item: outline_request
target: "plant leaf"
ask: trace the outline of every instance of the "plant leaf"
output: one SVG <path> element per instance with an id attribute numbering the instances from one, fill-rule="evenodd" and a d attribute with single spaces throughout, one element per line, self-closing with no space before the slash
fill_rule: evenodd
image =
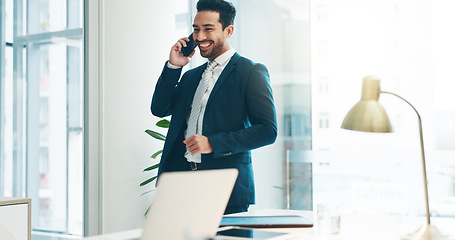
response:
<path id="1" fill-rule="evenodd" d="M 141 183 L 140 186 L 144 186 L 144 185 L 148 184 L 153 181 L 158 177 L 155 176 Z"/>
<path id="2" fill-rule="evenodd" d="M 151 192 L 155 191 L 155 189 L 152 189 L 152 190 L 142 193 L 141 196 L 142 196 Z"/>
<path id="3" fill-rule="evenodd" d="M 144 215 L 144 217 L 146 217 L 150 209 L 150 206 L 149 206 L 146 211 Z"/>
<path id="4" fill-rule="evenodd" d="M 155 138 L 159 140 L 160 140 L 164 141 L 166 137 L 162 134 L 148 129 L 144 131 L 146 132 L 146 133 Z"/>
<path id="5" fill-rule="evenodd" d="M 151 156 L 151 158 L 156 159 L 158 155 L 160 155 L 163 151 L 164 150 L 160 150 L 156 152 Z"/>
<path id="6" fill-rule="evenodd" d="M 159 167 L 159 163 L 157 164 L 156 164 L 145 169 L 142 171 L 150 171 Z"/>
<path id="7" fill-rule="evenodd" d="M 156 123 L 156 126 L 163 128 L 169 128 L 170 122 L 170 121 L 166 119 L 163 119 L 159 121 Z"/>

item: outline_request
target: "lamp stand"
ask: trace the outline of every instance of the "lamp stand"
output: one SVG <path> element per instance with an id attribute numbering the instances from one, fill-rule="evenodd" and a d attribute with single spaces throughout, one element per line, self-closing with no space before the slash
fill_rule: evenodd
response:
<path id="1" fill-rule="evenodd" d="M 435 226 L 428 224 L 426 224 L 414 232 L 410 233 L 406 235 L 401 238 L 403 240 L 444 240 L 449 239 L 447 235 L 442 234 Z"/>
<path id="2" fill-rule="evenodd" d="M 435 226 L 431 225 L 430 220 L 429 199 L 427 179 L 426 166 L 423 138 L 422 122 L 420 115 L 414 106 L 409 102 L 405 99 L 398 95 L 390 92 L 380 91 L 380 93 L 390 94 L 395 96 L 406 102 L 407 104 L 411 106 L 416 113 L 418 117 L 419 125 L 420 140 L 422 161 L 425 197 L 426 209 L 426 217 L 427 223 L 416 231 L 407 235 L 402 237 L 403 240 L 437 240 L 448 239 L 448 236 L 441 233 Z"/>

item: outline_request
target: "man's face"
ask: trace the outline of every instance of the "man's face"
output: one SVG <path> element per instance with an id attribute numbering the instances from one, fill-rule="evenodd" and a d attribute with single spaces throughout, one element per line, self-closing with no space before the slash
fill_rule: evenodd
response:
<path id="1" fill-rule="evenodd" d="M 229 39 L 232 34 L 233 30 L 233 26 L 231 25 L 227 27 L 223 30 L 222 25 L 219 21 L 219 13 L 212 11 L 201 11 L 196 14 L 193 25 L 193 37 L 200 50 L 201 56 L 212 60 L 220 55 L 230 49 Z"/>

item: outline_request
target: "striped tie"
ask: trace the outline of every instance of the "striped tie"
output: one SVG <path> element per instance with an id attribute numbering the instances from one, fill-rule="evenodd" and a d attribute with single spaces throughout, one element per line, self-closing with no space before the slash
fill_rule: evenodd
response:
<path id="1" fill-rule="evenodd" d="M 188 126 L 186 131 L 185 138 L 186 139 L 192 136 L 198 132 L 198 123 L 199 117 L 201 113 L 202 104 L 201 104 L 204 93 L 208 90 L 210 80 L 213 76 L 213 71 L 217 64 L 215 61 L 209 61 L 204 73 L 203 77 L 200 82 L 196 90 L 192 103 L 192 107 L 188 121 Z M 185 156 L 188 161 L 195 162 L 200 162 L 200 156 L 194 155 L 196 156 L 191 156 L 191 154 L 187 149 Z"/>

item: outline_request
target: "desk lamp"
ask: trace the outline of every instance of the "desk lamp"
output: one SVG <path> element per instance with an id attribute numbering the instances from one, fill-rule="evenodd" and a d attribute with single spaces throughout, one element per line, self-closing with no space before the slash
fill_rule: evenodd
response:
<path id="1" fill-rule="evenodd" d="M 389 92 L 381 91 L 380 86 L 380 79 L 374 76 L 366 76 L 363 80 L 362 94 L 361 99 L 357 104 L 353 106 L 346 116 L 341 127 L 344 129 L 368 132 L 392 132 L 391 124 L 386 112 L 379 102 L 379 97 L 381 93 L 390 94 L 395 96 L 401 99 L 411 106 L 416 113 L 419 121 L 420 139 L 423 173 L 426 209 L 426 224 L 414 232 L 402 237 L 402 239 L 423 240 L 448 239 L 446 235 L 441 234 L 439 230 L 434 226 L 430 224 L 430 215 L 429 204 L 426 169 L 421 117 L 417 110 L 407 100 L 396 94 Z"/>

